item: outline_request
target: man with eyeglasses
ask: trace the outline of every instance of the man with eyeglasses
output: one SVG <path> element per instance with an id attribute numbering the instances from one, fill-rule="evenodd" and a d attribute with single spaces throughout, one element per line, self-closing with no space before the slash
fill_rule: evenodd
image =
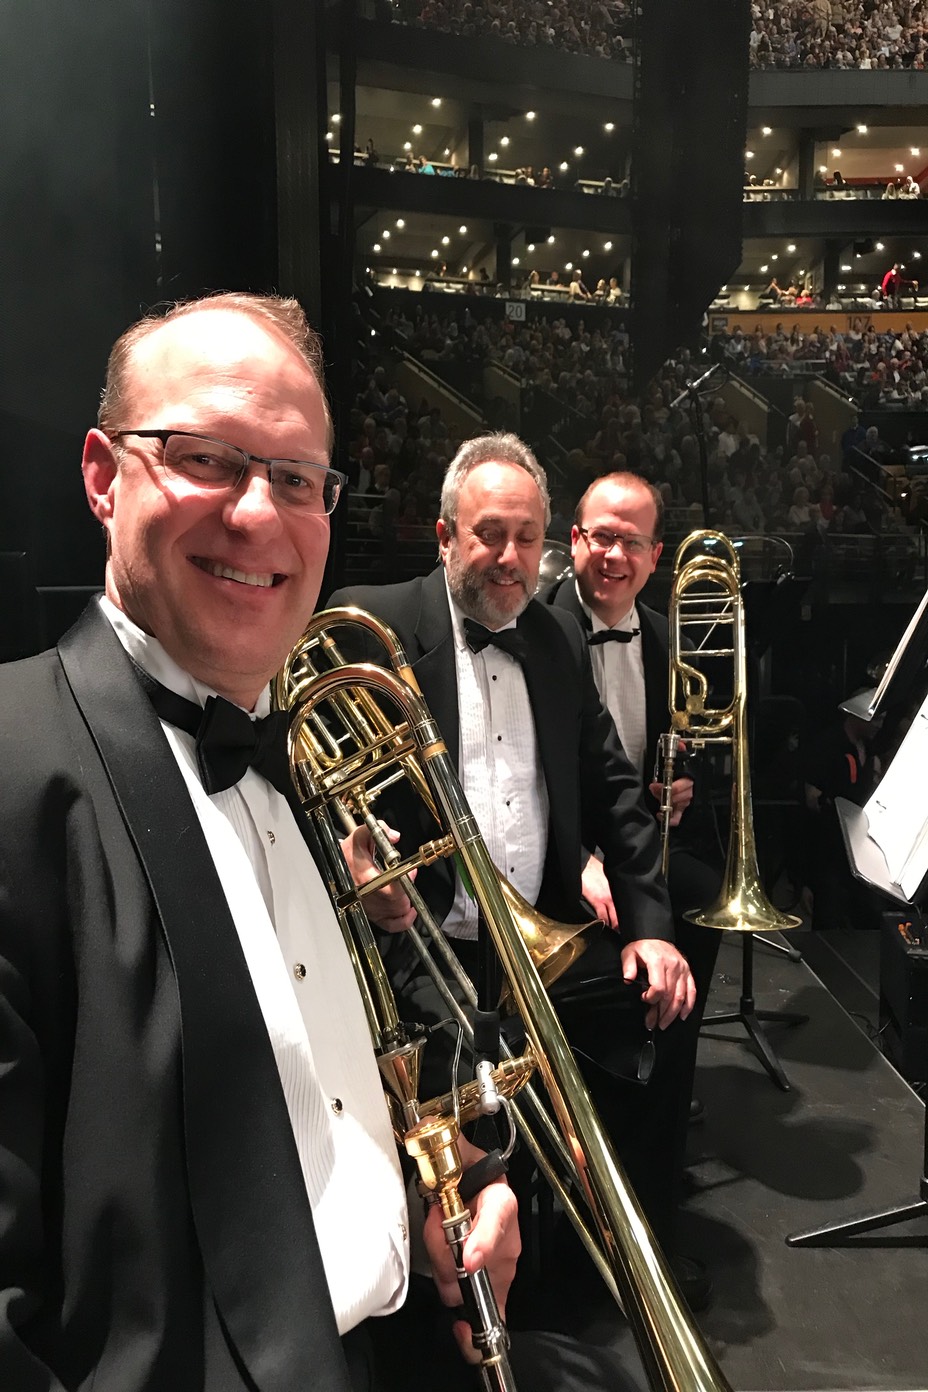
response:
<path id="1" fill-rule="evenodd" d="M 97 427 L 88 433 L 82 461 L 87 498 L 106 535 L 106 589 L 53 651 L 0 670 L 0 1155 L 0 1387 L 106 1392 L 350 1392 L 407 1386 L 406 1377 L 381 1382 L 373 1346 L 407 1293 L 410 1221 L 402 1175 L 359 994 L 329 898 L 293 815 L 280 718 L 268 717 L 268 684 L 314 609 L 328 549 L 330 517 L 345 479 L 329 467 L 331 436 L 318 343 L 296 301 L 231 293 L 181 305 L 131 327 L 113 347 Z M 479 1193 L 464 1264 L 485 1264 L 503 1302 L 519 1250 L 514 1197 L 500 1181 Z M 461 1297 L 436 1210 L 424 1230 L 442 1298 L 453 1306 Z M 543 1341 L 525 1385 L 564 1390 L 556 1348 Z M 606 1386 L 599 1351 L 570 1350 L 582 1386 Z M 456 1386 L 453 1366 L 438 1373 L 444 1387 Z"/>
<path id="2" fill-rule="evenodd" d="M 587 635 L 597 688 L 615 723 L 625 752 L 642 777 L 648 810 L 657 818 L 661 790 L 655 768 L 660 735 L 669 729 L 668 692 L 668 625 L 666 617 L 641 602 L 640 595 L 657 566 L 663 547 L 663 500 L 659 491 L 640 476 L 623 472 L 603 476 L 592 483 L 578 502 L 571 541 L 574 574 L 549 589 L 544 600 L 574 615 Z M 669 1100 L 656 1116 L 661 1123 L 673 1122 L 667 1139 L 658 1149 L 667 1168 L 665 1181 L 676 1199 L 681 1186 L 699 1029 L 715 965 L 721 935 L 689 923 L 681 916 L 688 910 L 705 907 L 716 898 L 720 883 L 717 840 L 709 812 L 693 804 L 694 782 L 685 763 L 673 786 L 673 810 L 668 879 L 677 945 L 690 963 L 697 989 L 695 1009 L 677 1029 L 663 1072 Z M 583 871 L 584 894 L 605 921 L 615 924 L 618 916 L 599 858 L 590 854 Z"/>

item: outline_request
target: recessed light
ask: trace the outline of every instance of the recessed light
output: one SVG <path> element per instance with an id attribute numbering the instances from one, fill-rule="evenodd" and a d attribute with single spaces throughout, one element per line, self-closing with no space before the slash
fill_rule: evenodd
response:
<path id="1" fill-rule="evenodd" d="M 397 273 L 397 269 L 398 268 L 394 267 L 391 273 L 395 276 Z"/>
<path id="2" fill-rule="evenodd" d="M 438 249 L 433 248 L 430 253 L 431 259 L 437 259 L 439 255 Z"/>
<path id="3" fill-rule="evenodd" d="M 856 128 L 858 134 L 864 135 L 868 133 L 868 129 L 867 125 L 863 124 L 858 124 Z"/>
<path id="4" fill-rule="evenodd" d="M 459 226 L 459 234 L 464 236 L 467 232 L 467 226 L 463 224 Z"/>
<path id="5" fill-rule="evenodd" d="M 750 160 L 754 158 L 754 152 L 751 150 L 745 150 L 745 159 Z"/>
<path id="6" fill-rule="evenodd" d="M 527 246 L 527 251 L 532 254 L 535 250 L 535 244 L 530 242 Z"/>
<path id="7" fill-rule="evenodd" d="M 796 244 L 788 244 L 786 248 L 788 253 L 796 253 Z"/>
<path id="8" fill-rule="evenodd" d="M 517 266 L 520 264 L 520 258 L 517 256 L 512 258 L 512 265 Z"/>
<path id="9" fill-rule="evenodd" d="M 910 154 L 917 157 L 920 156 L 920 147 L 910 147 Z"/>
<path id="10" fill-rule="evenodd" d="M 507 148 L 510 142 L 508 136 L 503 136 L 500 140 L 500 145 Z"/>
<path id="11" fill-rule="evenodd" d="M 839 148 L 832 148 L 832 156 L 835 158 L 840 158 L 842 153 Z"/>
<path id="12" fill-rule="evenodd" d="M 450 239 L 448 235 L 444 235 L 441 240 L 442 241 L 442 245 L 446 246 L 450 243 Z"/>
<path id="13" fill-rule="evenodd" d="M 589 248 L 582 251 L 582 258 L 588 258 L 590 254 Z"/>
<path id="14" fill-rule="evenodd" d="M 827 166 L 821 164 L 818 168 L 818 172 L 821 174 L 827 174 Z"/>
<path id="15" fill-rule="evenodd" d="M 526 119 L 530 121 L 534 120 L 536 115 L 535 111 L 531 110 L 525 113 Z"/>
<path id="16" fill-rule="evenodd" d="M 399 229 L 403 229 L 405 226 L 405 220 L 402 218 L 398 218 L 395 225 Z"/>
<path id="17" fill-rule="evenodd" d="M 851 272 L 853 268 L 851 264 L 842 264 L 841 267 L 842 272 Z"/>
<path id="18" fill-rule="evenodd" d="M 604 251 L 611 251 L 613 245 L 611 241 L 606 241 L 604 244 Z"/>
<path id="19" fill-rule="evenodd" d="M 780 167 L 776 167 L 775 172 L 778 176 L 782 176 L 784 170 Z"/>
<path id="20" fill-rule="evenodd" d="M 491 152 L 488 156 L 488 162 L 496 162 L 498 158 L 497 152 Z"/>
<path id="21" fill-rule="evenodd" d="M 778 259 L 778 254 L 774 253 L 774 255 L 773 253 L 770 259 L 774 261 Z"/>
<path id="22" fill-rule="evenodd" d="M 380 243 L 374 243 L 372 248 L 375 253 L 379 253 L 381 251 L 381 247 Z"/>
<path id="23" fill-rule="evenodd" d="M 391 235 L 389 230 L 385 229 L 382 233 L 383 240 L 389 240 Z"/>
<path id="24" fill-rule="evenodd" d="M 404 151 L 411 151 L 412 147 L 410 141 L 405 141 L 403 147 Z"/>
<path id="25" fill-rule="evenodd" d="M 762 135 L 766 137 L 772 135 L 772 129 L 768 126 L 764 126 L 762 129 Z"/>
<path id="26" fill-rule="evenodd" d="M 766 273 L 769 269 L 769 264 L 762 264 L 760 268 L 761 273 Z"/>
<path id="27" fill-rule="evenodd" d="M 438 108 L 442 105 L 442 100 L 440 97 L 436 97 L 431 100 L 431 104 L 433 108 Z"/>
<path id="28" fill-rule="evenodd" d="M 554 234 L 550 234 L 547 240 L 548 244 L 550 245 L 555 243 L 555 238 Z"/>
<path id="29" fill-rule="evenodd" d="M 884 244 L 879 241 L 874 244 L 877 251 L 883 251 L 885 248 Z"/>
<path id="30" fill-rule="evenodd" d="M 897 173 L 901 173 L 904 172 L 904 166 L 900 164 L 895 164 L 894 168 Z"/>
<path id="31" fill-rule="evenodd" d="M 326 141 L 331 141 L 333 138 L 333 131 L 327 131 L 325 135 Z"/>
<path id="32" fill-rule="evenodd" d="M 449 157 L 451 152 L 449 147 L 444 148 L 444 153 L 445 159 Z"/>
<path id="33" fill-rule="evenodd" d="M 582 157 L 584 153 L 584 148 L 579 145 L 575 147 L 573 152 L 576 157 Z"/>
<path id="34" fill-rule="evenodd" d="M 340 124 L 341 117 L 339 113 L 334 113 L 331 117 L 331 124 Z"/>
<path id="35" fill-rule="evenodd" d="M 913 251 L 912 255 L 913 259 L 921 259 L 921 251 Z"/>
<path id="36" fill-rule="evenodd" d="M 614 123 L 610 121 L 604 124 L 604 132 L 611 133 L 614 129 Z"/>
<path id="37" fill-rule="evenodd" d="M 568 162 L 564 161 L 560 163 L 559 168 L 560 172 L 566 172 L 569 167 Z"/>
<path id="38" fill-rule="evenodd" d="M 422 125 L 417 123 L 413 125 L 412 129 L 412 133 L 418 135 L 422 133 Z"/>

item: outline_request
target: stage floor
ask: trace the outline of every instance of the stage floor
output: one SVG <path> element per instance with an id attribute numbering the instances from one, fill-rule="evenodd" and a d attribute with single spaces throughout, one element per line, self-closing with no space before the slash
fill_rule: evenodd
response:
<path id="1" fill-rule="evenodd" d="M 698 1320 L 735 1392 L 830 1392 L 834 1389 L 898 1392 L 928 1389 L 928 1344 L 923 1324 L 928 1287 L 928 1219 L 920 1218 L 827 1248 L 789 1248 L 787 1234 L 920 1199 L 925 1112 L 920 1100 L 805 962 L 795 963 L 758 945 L 754 955 L 757 1008 L 795 1010 L 809 1015 L 807 1024 L 766 1028 L 792 1085 L 788 1093 L 776 1087 L 748 1045 L 741 1025 L 705 1027 L 700 1044 L 696 1091 L 708 1110 L 705 1122 L 690 1129 L 695 1192 L 686 1205 L 681 1226 L 681 1249 L 707 1261 L 714 1281 L 714 1299 Z M 741 947 L 731 934 L 723 940 L 708 1013 L 737 1008 L 741 968 Z M 611 1343 L 612 1313 L 605 1307 L 590 1311 L 582 1333 L 595 1342 Z"/>

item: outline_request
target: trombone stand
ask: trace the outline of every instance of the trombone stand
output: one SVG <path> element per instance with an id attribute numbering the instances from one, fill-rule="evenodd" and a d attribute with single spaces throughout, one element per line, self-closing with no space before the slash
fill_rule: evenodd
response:
<path id="1" fill-rule="evenodd" d="M 808 1016 L 800 1013 L 783 1011 L 756 1010 L 753 994 L 753 949 L 755 933 L 747 931 L 742 933 L 742 974 L 741 993 L 738 1010 L 704 1017 L 702 1027 L 734 1023 L 742 1023 L 760 1059 L 773 1081 L 784 1091 L 789 1091 L 791 1086 L 782 1067 L 767 1038 L 761 1022 L 775 1022 L 788 1025 L 806 1023 Z"/>

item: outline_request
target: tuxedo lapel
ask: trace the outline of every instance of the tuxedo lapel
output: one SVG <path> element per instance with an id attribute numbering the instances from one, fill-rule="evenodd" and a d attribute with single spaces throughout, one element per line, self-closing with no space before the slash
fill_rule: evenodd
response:
<path id="1" fill-rule="evenodd" d="M 565 769 L 562 755 L 563 743 L 563 715 L 565 704 L 559 682 L 569 680 L 572 668 L 567 654 L 560 663 L 549 639 L 561 638 L 551 616 L 547 616 L 541 606 L 532 602 L 518 619 L 518 630 L 527 640 L 527 653 L 523 666 L 553 821 L 557 824 L 556 810 L 565 804 Z M 542 621 L 549 618 L 550 626 Z"/>
<path id="2" fill-rule="evenodd" d="M 110 624 L 94 602 L 59 645 L 59 655 L 72 693 L 97 748 L 147 879 L 175 974 L 181 1018 L 185 1147 L 191 1205 L 208 1288 L 231 1342 L 254 1384 L 266 1392 L 292 1392 L 313 1368 L 316 1386 L 331 1392 L 348 1392 L 348 1379 L 299 1160 L 271 1046 L 227 903 L 194 809 L 158 721 Z"/>
<path id="3" fill-rule="evenodd" d="M 437 724 L 455 768 L 459 760 L 460 724 L 453 632 L 443 567 L 439 567 L 422 580 L 420 595 L 420 605 L 415 627 L 415 634 L 419 655 L 412 664 L 424 698 Z"/>
<path id="4" fill-rule="evenodd" d="M 668 707 L 668 653 L 667 646 L 658 633 L 651 612 L 640 603 L 638 609 L 641 637 L 645 687 L 646 717 L 645 786 L 650 781 L 652 768 L 649 760 L 656 759 L 660 736 L 671 728 Z"/>

